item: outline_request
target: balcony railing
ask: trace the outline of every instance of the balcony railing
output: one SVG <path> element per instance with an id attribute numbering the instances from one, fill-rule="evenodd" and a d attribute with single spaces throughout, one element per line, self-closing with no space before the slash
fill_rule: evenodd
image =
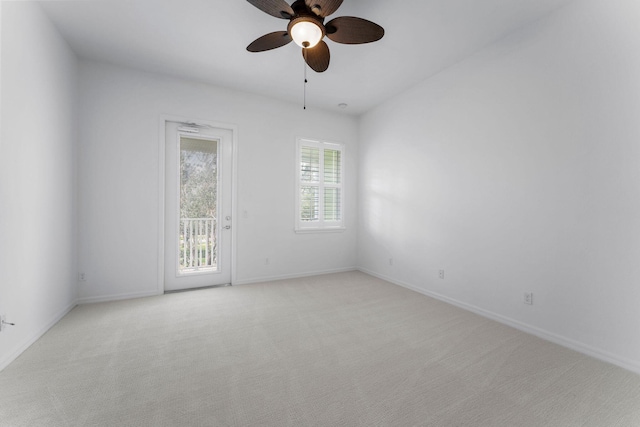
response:
<path id="1" fill-rule="evenodd" d="M 215 218 L 180 218 L 179 239 L 179 271 L 182 273 L 217 270 L 217 227 Z"/>

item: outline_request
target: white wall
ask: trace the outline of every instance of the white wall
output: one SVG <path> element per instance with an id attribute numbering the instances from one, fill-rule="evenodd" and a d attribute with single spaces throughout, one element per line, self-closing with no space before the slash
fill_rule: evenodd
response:
<path id="1" fill-rule="evenodd" d="M 356 264 L 357 164 L 357 124 L 354 118 L 311 110 L 303 111 L 301 106 L 202 84 L 192 83 L 89 61 L 80 61 L 81 135 L 79 162 L 80 210 L 80 269 L 86 273 L 86 281 L 80 284 L 81 302 L 153 294 L 158 290 L 159 163 L 159 125 L 161 114 L 233 124 L 238 128 L 237 210 L 242 213 L 235 218 L 237 266 L 236 283 L 354 268 Z M 326 139 L 347 145 L 347 231 L 342 233 L 302 235 L 294 233 L 295 136 Z M 292 90 L 303 89 L 293 85 Z"/>
<path id="2" fill-rule="evenodd" d="M 635 0 L 587 0 L 575 2 L 551 16 L 514 33 L 483 51 L 387 102 L 364 116 L 360 124 L 360 188 L 359 265 L 362 269 L 456 303 L 588 353 L 640 372 L 640 26 L 640 3 Z M 534 292 L 534 306 L 522 305 L 524 291 Z M 445 269 L 445 280 L 438 279 L 438 269 Z"/>
<path id="3" fill-rule="evenodd" d="M 29 2 L 2 2 L 1 98 L 0 181 L 0 312 L 17 325 L 0 333 L 0 370 L 4 367 L 62 316 L 75 305 L 77 294 L 76 271 L 76 219 L 74 174 L 76 138 L 75 131 L 77 59 L 37 6 Z"/>

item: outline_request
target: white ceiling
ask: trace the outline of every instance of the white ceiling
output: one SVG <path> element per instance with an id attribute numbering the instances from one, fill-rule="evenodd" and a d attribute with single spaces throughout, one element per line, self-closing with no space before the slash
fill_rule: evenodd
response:
<path id="1" fill-rule="evenodd" d="M 268 32 L 286 30 L 287 21 L 269 16 L 243 0 L 49 0 L 40 2 L 45 11 L 79 57 L 92 59 L 269 96 L 302 104 L 304 65 L 300 49 L 293 43 L 278 49 L 259 53 L 247 53 L 246 46 L 256 38 Z M 337 104 L 348 103 L 345 113 L 361 114 L 386 99 L 439 72 L 525 24 L 537 20 L 573 0 L 345 0 L 339 10 L 327 19 L 339 16 L 356 16 L 373 21 L 384 27 L 387 32 L 381 41 L 364 45 L 341 45 L 328 40 L 331 51 L 331 64 L 326 72 L 318 74 L 309 70 L 307 90 L 307 107 L 339 110 Z"/>

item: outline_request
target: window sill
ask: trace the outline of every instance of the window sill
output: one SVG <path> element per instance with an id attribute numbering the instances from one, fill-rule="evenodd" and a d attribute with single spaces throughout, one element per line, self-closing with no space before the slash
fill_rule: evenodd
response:
<path id="1" fill-rule="evenodd" d="M 295 233 L 298 234 L 302 234 L 323 233 L 341 233 L 345 231 L 347 229 L 344 227 L 332 227 L 330 228 L 298 228 L 294 229 Z"/>

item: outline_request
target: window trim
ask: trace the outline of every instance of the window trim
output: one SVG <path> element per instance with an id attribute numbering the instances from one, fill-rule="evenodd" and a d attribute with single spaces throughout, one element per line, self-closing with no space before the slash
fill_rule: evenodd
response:
<path id="1" fill-rule="evenodd" d="M 296 137 L 295 164 L 295 222 L 294 231 L 297 233 L 313 233 L 342 232 L 346 230 L 345 223 L 345 176 L 344 172 L 345 158 L 345 145 L 341 143 L 327 141 L 308 138 Z M 301 213 L 301 199 L 300 195 L 301 187 L 306 184 L 301 181 L 300 165 L 302 146 L 309 147 L 316 147 L 320 149 L 323 154 L 323 149 L 332 149 L 340 151 L 340 184 L 336 186 L 332 183 L 331 187 L 335 187 L 340 189 L 340 206 L 341 208 L 339 221 L 324 221 L 324 213 L 322 195 L 319 210 L 319 221 L 310 223 L 305 221 L 300 221 Z M 320 171 L 319 194 L 324 195 L 324 155 L 322 154 L 320 164 Z"/>

